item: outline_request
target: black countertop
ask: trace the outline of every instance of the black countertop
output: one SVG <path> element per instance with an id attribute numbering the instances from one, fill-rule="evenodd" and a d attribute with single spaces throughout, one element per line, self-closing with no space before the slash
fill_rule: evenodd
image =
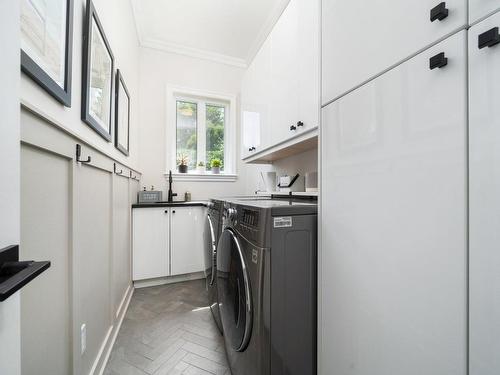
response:
<path id="1" fill-rule="evenodd" d="M 134 204 L 133 203 L 132 208 L 153 208 L 174 207 L 185 207 L 202 206 L 206 207 L 208 202 L 204 201 L 191 201 L 187 202 L 181 201 L 175 201 L 170 203 L 168 202 L 148 203 L 138 204 Z"/>

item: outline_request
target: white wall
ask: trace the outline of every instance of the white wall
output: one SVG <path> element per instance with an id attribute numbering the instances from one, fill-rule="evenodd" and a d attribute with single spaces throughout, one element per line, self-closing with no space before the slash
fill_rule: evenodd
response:
<path id="1" fill-rule="evenodd" d="M 21 81 L 21 98 L 44 113 L 75 132 L 81 137 L 107 154 L 134 168 L 137 168 L 138 154 L 139 102 L 139 44 L 130 1 L 120 0 L 93 0 L 94 4 L 115 58 L 115 69 L 118 68 L 122 72 L 131 96 L 130 152 L 130 156 L 126 157 L 115 148 L 113 142 L 108 142 L 102 138 L 85 123 L 81 119 L 82 57 L 82 38 L 86 0 L 76 0 L 74 6 L 73 34 L 72 77 L 72 99 L 71 108 L 64 107 L 54 99 L 31 79 L 23 74 Z"/>
<path id="2" fill-rule="evenodd" d="M 19 0 L 1 0 L 0 5 L 0 41 L 1 51 L 0 74 L 0 112 L 2 117 L 0 125 L 0 172 L 2 176 L 0 186 L 0 248 L 19 243 L 20 231 L 20 197 L 19 188 L 20 184 L 19 115 L 18 99 L 19 95 L 19 50 L 20 46 L 19 31 Z M 20 301 L 19 292 L 0 304 L 0 374 L 16 375 L 20 373 Z"/>
<path id="3" fill-rule="evenodd" d="M 139 137 L 140 169 L 143 174 L 142 185 L 149 188 L 153 185 L 166 194 L 168 183 L 164 176 L 166 169 L 166 90 L 167 84 L 175 85 L 194 89 L 238 95 L 240 90 L 240 84 L 244 69 L 204 60 L 147 48 L 141 48 L 140 69 L 140 87 L 141 127 Z M 174 191 L 180 195 L 177 199 L 183 199 L 184 191 L 191 191 L 193 200 L 206 199 L 212 196 L 244 194 L 245 188 L 245 169 L 239 160 L 237 166 L 239 177 L 236 182 L 186 182 L 174 181 Z"/>

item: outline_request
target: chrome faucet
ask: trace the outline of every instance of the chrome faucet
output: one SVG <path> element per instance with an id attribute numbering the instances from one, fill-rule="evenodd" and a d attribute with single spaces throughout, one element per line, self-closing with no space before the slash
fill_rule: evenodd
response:
<path id="1" fill-rule="evenodd" d="M 177 193 L 173 193 L 172 190 L 172 182 L 173 184 L 172 173 L 170 169 L 169 174 L 169 182 L 168 199 L 168 203 L 172 203 L 173 201 L 173 197 L 177 196 Z"/>

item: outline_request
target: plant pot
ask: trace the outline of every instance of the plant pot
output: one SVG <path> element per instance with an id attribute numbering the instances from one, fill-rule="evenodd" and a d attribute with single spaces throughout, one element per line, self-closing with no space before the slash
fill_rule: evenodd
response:
<path id="1" fill-rule="evenodd" d="M 179 165 L 178 168 L 179 173 L 187 173 L 188 171 L 188 166 L 186 165 Z"/>
<path id="2" fill-rule="evenodd" d="M 219 174 L 220 172 L 220 167 L 212 167 L 211 170 L 213 174 Z"/>
<path id="3" fill-rule="evenodd" d="M 197 168 L 197 172 L 200 174 L 204 174 L 206 170 L 205 166 L 198 166 Z"/>

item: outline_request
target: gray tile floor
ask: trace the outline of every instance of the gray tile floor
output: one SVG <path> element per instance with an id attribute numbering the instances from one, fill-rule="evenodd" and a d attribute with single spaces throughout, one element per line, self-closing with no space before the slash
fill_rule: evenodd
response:
<path id="1" fill-rule="evenodd" d="M 230 375 L 224 350 L 223 339 L 216 327 L 208 307 L 204 279 L 148 288 L 136 289 L 132 298 L 105 371 L 104 375 L 173 375 L 181 374 L 200 375 L 205 374 Z"/>

